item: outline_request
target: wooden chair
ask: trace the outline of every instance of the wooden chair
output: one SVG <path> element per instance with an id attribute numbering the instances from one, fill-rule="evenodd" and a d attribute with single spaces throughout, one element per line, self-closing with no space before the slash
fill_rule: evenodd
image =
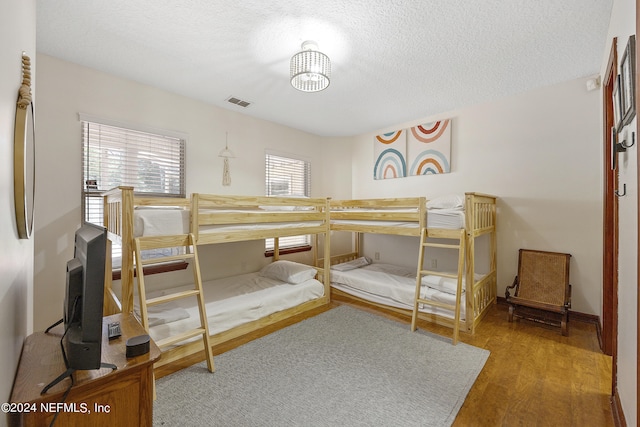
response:
<path id="1" fill-rule="evenodd" d="M 514 316 L 559 326 L 560 323 L 562 335 L 568 335 L 568 311 L 571 305 L 571 286 L 569 282 L 570 254 L 519 249 L 518 274 L 515 278 L 513 284 L 506 289 L 505 294 L 506 300 L 509 305 L 509 322 L 513 321 Z M 510 294 L 509 289 L 514 289 L 514 296 Z"/>

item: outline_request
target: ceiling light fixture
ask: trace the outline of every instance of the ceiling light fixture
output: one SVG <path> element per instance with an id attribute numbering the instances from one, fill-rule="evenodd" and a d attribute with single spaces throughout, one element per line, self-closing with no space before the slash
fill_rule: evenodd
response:
<path id="1" fill-rule="evenodd" d="M 331 63 L 329 57 L 318 50 L 317 43 L 309 40 L 302 43 L 302 50 L 292 57 L 290 63 L 290 74 L 292 86 L 296 89 L 305 92 L 316 92 L 321 91 L 328 87 L 330 83 Z"/>

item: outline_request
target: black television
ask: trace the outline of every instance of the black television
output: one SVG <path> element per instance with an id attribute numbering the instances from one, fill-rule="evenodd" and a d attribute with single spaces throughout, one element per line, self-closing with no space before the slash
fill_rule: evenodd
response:
<path id="1" fill-rule="evenodd" d="M 65 332 L 62 341 L 65 357 L 68 369 L 78 370 L 101 369 L 101 352 L 105 270 L 107 238 L 106 228 L 89 223 L 84 223 L 75 233 L 74 258 L 67 263 L 66 286 L 63 319 Z"/>
<path id="2" fill-rule="evenodd" d="M 101 362 L 101 355 L 105 267 L 106 263 L 107 233 L 106 228 L 90 223 L 84 223 L 75 233 L 74 258 L 67 263 L 66 282 L 66 287 L 63 311 L 63 318 L 49 327 L 45 333 L 61 323 L 64 323 L 64 332 L 60 341 L 63 358 L 67 369 L 55 379 L 42 389 L 41 394 L 45 394 L 49 389 L 67 377 L 71 377 L 71 387 L 73 383 L 73 373 L 77 370 L 88 370 L 104 368 L 118 369 L 115 365 Z"/>

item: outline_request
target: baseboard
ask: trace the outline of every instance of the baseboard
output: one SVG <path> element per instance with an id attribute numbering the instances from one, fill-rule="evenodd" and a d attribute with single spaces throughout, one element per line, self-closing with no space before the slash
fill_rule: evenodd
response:
<path id="1" fill-rule="evenodd" d="M 611 406 L 614 423 L 616 427 L 628 427 L 625 419 L 623 410 L 621 404 L 617 388 L 616 389 L 611 398 Z"/>
<path id="2" fill-rule="evenodd" d="M 601 335 L 601 331 L 600 318 L 596 315 L 583 313 L 569 310 L 569 316 L 570 320 L 579 321 L 585 323 L 595 324 L 598 331 L 599 340 Z M 509 305 L 504 297 L 497 297 L 497 303 L 503 305 L 507 306 Z"/>
<path id="3" fill-rule="evenodd" d="M 601 351 L 603 348 L 602 328 L 599 316 L 596 315 L 583 313 L 569 310 L 569 319 L 571 320 L 578 321 L 595 325 L 598 340 Z M 509 305 L 504 297 L 497 297 L 497 303 L 508 306 Z"/>

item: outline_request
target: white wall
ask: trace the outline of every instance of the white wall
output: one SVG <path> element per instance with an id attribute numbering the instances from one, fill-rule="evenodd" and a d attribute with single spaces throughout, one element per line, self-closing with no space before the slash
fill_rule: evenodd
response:
<path id="1" fill-rule="evenodd" d="M 586 91 L 586 79 L 579 79 L 492 102 L 406 123 L 355 138 L 353 153 L 353 198 L 376 197 L 426 196 L 430 198 L 445 194 L 473 191 L 498 195 L 498 295 L 503 296 L 505 287 L 510 285 L 516 273 L 518 249 L 523 248 L 572 253 L 571 280 L 573 287 L 572 310 L 597 315 L 601 314 L 602 214 L 600 120 L 600 91 Z M 452 118 L 452 172 L 448 174 L 413 177 L 377 181 L 373 179 L 373 137 L 378 134 L 448 117 Z M 415 245 L 376 244 L 381 250 L 381 262 L 388 260 L 387 255 L 416 264 Z"/>
<path id="2" fill-rule="evenodd" d="M 32 332 L 33 298 L 33 257 L 34 239 L 22 240 L 18 239 L 14 208 L 13 147 L 14 122 L 18 90 L 22 82 L 21 57 L 23 51 L 32 58 L 32 72 L 36 65 L 35 44 L 35 0 L 27 0 L 18 2 L 11 1 L 3 2 L 0 19 L 0 83 L 0 127 L 0 207 L 0 308 L 0 359 L 3 368 L 0 372 L 0 401 L 8 402 L 24 338 Z M 0 413 L 0 426 L 6 426 L 6 416 Z M 35 97 L 36 82 L 32 81 L 32 91 Z"/>
<path id="3" fill-rule="evenodd" d="M 626 183 L 626 195 L 619 198 L 619 244 L 618 311 L 617 386 L 627 425 L 637 425 L 637 307 L 637 288 L 638 202 L 638 180 L 637 175 L 638 149 L 637 144 L 619 156 L 620 163 L 619 172 L 619 187 Z M 634 0 L 615 0 L 612 12 L 605 52 L 603 52 L 602 75 L 605 73 L 613 38 L 617 37 L 618 72 L 620 72 L 620 64 L 629 36 L 635 33 L 636 6 Z M 637 129 L 636 118 L 624 130 L 629 134 Z"/>
<path id="4" fill-rule="evenodd" d="M 264 194 L 264 150 L 268 148 L 305 157 L 311 160 L 312 182 L 312 196 L 324 196 L 329 193 L 323 165 L 324 150 L 335 143 L 324 141 L 319 137 L 200 102 L 44 55 L 38 54 L 39 108 L 40 119 L 36 130 L 43 144 L 37 154 L 37 179 L 41 184 L 37 199 L 37 236 L 35 244 L 35 329 L 43 329 L 61 316 L 66 261 L 72 256 L 73 233 L 80 224 L 81 158 L 79 112 L 131 124 L 187 133 L 187 194 L 194 192 L 249 195 Z M 266 261 L 262 241 L 227 245 L 223 248 L 200 248 L 204 278 L 225 276 L 259 269 Z M 225 131 L 228 135 L 229 147 L 238 156 L 230 160 L 232 183 L 230 187 L 222 187 L 222 159 L 217 155 L 225 145 Z M 344 175 L 349 183 L 350 172 L 344 169 L 331 171 L 330 184 Z M 189 280 L 187 275 L 165 275 L 164 280 Z M 310 262 L 310 253 L 305 253 L 297 258 Z"/>

